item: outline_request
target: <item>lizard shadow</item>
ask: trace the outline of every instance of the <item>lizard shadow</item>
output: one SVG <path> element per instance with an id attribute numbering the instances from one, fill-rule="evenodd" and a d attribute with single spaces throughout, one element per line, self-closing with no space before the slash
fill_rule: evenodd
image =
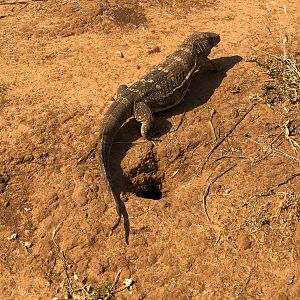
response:
<path id="1" fill-rule="evenodd" d="M 196 73 L 193 78 L 189 88 L 189 90 L 182 102 L 170 110 L 163 112 L 157 113 L 156 116 L 159 120 L 157 123 L 164 123 L 164 128 L 157 137 L 159 137 L 169 132 L 171 127 L 169 123 L 171 123 L 165 119 L 172 116 L 183 114 L 196 108 L 206 103 L 214 93 L 216 89 L 220 86 L 223 80 L 227 75 L 227 71 L 229 70 L 236 64 L 242 60 L 242 57 L 238 56 L 233 56 L 229 57 L 223 57 L 212 60 L 215 65 L 219 66 L 223 69 L 217 72 L 212 71 L 208 71 L 203 73 Z M 159 119 L 164 119 L 163 122 Z"/>
<path id="2" fill-rule="evenodd" d="M 218 87 L 226 76 L 227 71 L 231 69 L 236 64 L 243 59 L 239 56 L 232 56 L 230 57 L 223 57 L 212 60 L 214 64 L 222 67 L 222 70 L 218 72 L 214 72 L 196 73 L 194 76 L 190 86 L 189 91 L 181 103 L 168 111 L 155 114 L 155 123 L 156 125 L 155 130 L 158 134 L 155 136 L 158 138 L 169 132 L 172 125 L 166 118 L 176 115 L 182 114 L 192 110 L 208 101 Z M 112 177 L 114 183 L 115 191 L 119 196 L 121 192 L 127 192 L 136 193 L 137 188 L 134 186 L 128 177 L 124 176 L 121 166 L 121 162 L 130 148 L 131 148 L 133 143 L 141 137 L 140 130 L 140 124 L 136 120 L 132 118 L 121 127 L 115 139 L 115 142 L 111 152 L 111 159 L 110 166 L 113 171 Z M 129 243 L 130 225 L 128 214 L 125 205 L 120 199 L 121 211 L 124 220 L 125 240 L 127 244 Z M 157 128 L 159 126 L 160 127 L 159 132 Z"/>

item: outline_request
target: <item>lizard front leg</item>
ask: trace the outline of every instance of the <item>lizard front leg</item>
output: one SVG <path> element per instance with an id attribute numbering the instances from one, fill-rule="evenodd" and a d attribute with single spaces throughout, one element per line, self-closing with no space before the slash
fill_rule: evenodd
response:
<path id="1" fill-rule="evenodd" d="M 135 119 L 139 122 L 141 122 L 141 135 L 146 139 L 150 141 L 153 135 L 153 115 L 148 105 L 143 102 L 136 102 L 134 106 L 134 115 Z"/>
<path id="2" fill-rule="evenodd" d="M 117 97 L 123 96 L 122 95 L 122 93 L 129 88 L 128 87 L 128 86 L 124 84 L 123 84 L 119 86 L 117 90 Z"/>
<path id="3" fill-rule="evenodd" d="M 117 98 L 122 97 L 122 93 L 127 90 L 128 86 L 123 84 L 124 85 L 120 85 L 117 90 Z M 110 97 L 109 100 L 111 101 L 115 101 L 117 100 L 113 97 Z"/>

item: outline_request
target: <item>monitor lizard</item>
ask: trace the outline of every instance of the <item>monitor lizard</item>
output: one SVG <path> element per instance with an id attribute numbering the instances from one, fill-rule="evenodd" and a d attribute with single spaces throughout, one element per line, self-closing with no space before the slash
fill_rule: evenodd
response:
<path id="1" fill-rule="evenodd" d="M 130 117 L 134 117 L 137 121 L 141 123 L 141 136 L 150 141 L 153 137 L 154 113 L 170 109 L 179 103 L 185 96 L 191 83 L 192 77 L 195 72 L 201 72 L 209 70 L 218 72 L 218 68 L 207 58 L 210 53 L 212 48 L 220 42 L 220 35 L 209 32 L 195 32 L 186 38 L 180 46 L 161 63 L 152 68 L 149 73 L 130 86 L 124 85 L 119 86 L 116 99 L 111 105 L 107 111 L 101 124 L 100 133 L 98 143 L 98 150 L 100 165 L 107 188 L 115 202 L 117 214 L 117 219 L 112 228 L 112 232 L 118 225 L 121 218 L 121 199 L 113 191 L 111 183 L 111 174 L 109 167 L 110 150 L 116 134 L 120 128 Z"/>

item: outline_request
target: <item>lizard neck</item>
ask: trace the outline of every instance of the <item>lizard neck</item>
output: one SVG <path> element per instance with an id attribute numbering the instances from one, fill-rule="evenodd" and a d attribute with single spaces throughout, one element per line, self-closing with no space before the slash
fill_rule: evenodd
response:
<path id="1" fill-rule="evenodd" d="M 207 40 L 203 39 L 196 42 L 192 40 L 191 41 L 189 40 L 184 41 L 182 45 L 180 46 L 183 48 L 188 49 L 188 51 L 194 55 L 199 56 L 206 57 L 210 54 L 211 50 L 211 46 L 208 44 Z"/>

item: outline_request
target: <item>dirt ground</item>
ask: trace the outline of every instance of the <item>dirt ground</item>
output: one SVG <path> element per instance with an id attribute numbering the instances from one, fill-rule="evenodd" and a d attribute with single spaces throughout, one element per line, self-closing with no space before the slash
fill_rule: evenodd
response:
<path id="1" fill-rule="evenodd" d="M 273 82 L 265 71 L 248 58 L 280 55 L 285 40 L 285 52 L 292 53 L 299 51 L 300 3 L 296 0 L 277 1 L 207 0 L 166 0 L 90 1 L 63 0 L 25 1 L 3 0 L 0 4 L 0 137 L 1 141 L 0 192 L 0 299 L 110 299 L 113 295 L 118 299 L 300 299 L 300 180 L 299 165 L 300 123 L 299 108 L 285 100 L 267 104 L 262 99 L 266 83 Z M 157 115 L 157 126 L 163 130 L 158 143 L 144 142 L 140 135 L 139 124 L 132 119 L 121 128 L 114 144 L 111 155 L 114 185 L 122 194 L 130 221 L 129 245 L 125 244 L 123 223 L 110 237 L 110 229 L 116 218 L 115 206 L 105 187 L 93 146 L 97 140 L 99 125 L 119 85 L 133 83 L 171 52 L 193 31 L 212 31 L 220 34 L 222 40 L 210 57 L 224 69 L 220 72 L 195 75 L 188 94 L 180 105 L 168 112 Z M 241 121 L 212 154 L 201 172 L 201 167 L 214 144 Z M 123 289 L 125 278 L 132 287 Z M 246 116 L 250 106 L 258 102 Z M 116 51 L 121 51 L 125 57 L 120 57 Z M 204 215 L 204 205 L 210 220 Z"/>

